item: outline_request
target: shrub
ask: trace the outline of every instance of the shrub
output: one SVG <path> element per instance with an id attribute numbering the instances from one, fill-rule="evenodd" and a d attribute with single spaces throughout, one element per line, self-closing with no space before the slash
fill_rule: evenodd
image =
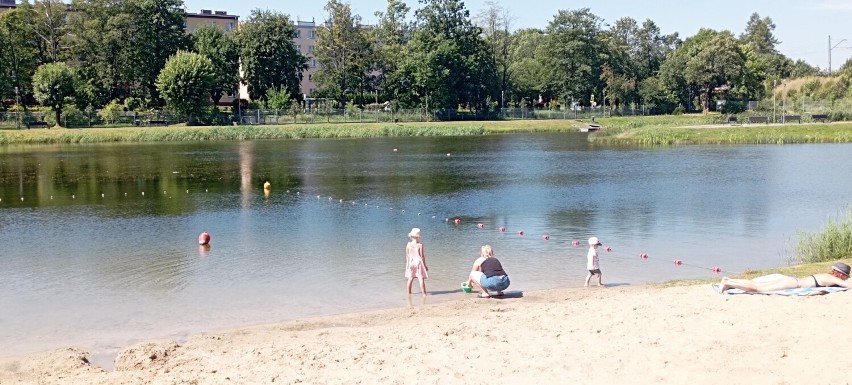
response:
<path id="1" fill-rule="evenodd" d="M 798 239 L 795 248 L 798 259 L 802 262 L 807 263 L 822 262 L 836 260 L 852 256 L 852 211 L 847 210 L 840 220 L 836 222 L 830 219 L 825 228 L 820 233 L 811 233 L 799 232 Z"/>
<path id="2" fill-rule="evenodd" d="M 98 116 L 103 120 L 106 125 L 112 125 L 116 123 L 121 119 L 124 107 L 117 100 L 113 100 L 102 108 L 98 113 Z"/>
<path id="3" fill-rule="evenodd" d="M 682 115 L 685 113 L 685 109 L 683 105 L 684 104 L 680 104 L 674 109 L 673 114 L 676 115 Z"/>

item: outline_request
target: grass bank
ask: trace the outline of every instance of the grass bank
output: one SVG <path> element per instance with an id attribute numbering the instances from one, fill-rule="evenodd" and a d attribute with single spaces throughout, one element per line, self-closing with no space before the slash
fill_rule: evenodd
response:
<path id="1" fill-rule="evenodd" d="M 852 122 L 791 124 L 781 125 L 769 125 L 763 124 L 732 126 L 718 123 L 720 118 L 716 116 L 674 116 L 627 118 L 611 118 L 597 119 L 603 128 L 593 137 L 596 143 L 609 144 L 648 145 L 652 146 L 665 145 L 710 144 L 787 144 L 810 143 L 852 143 Z"/>
<path id="2" fill-rule="evenodd" d="M 523 121 L 430 122 L 416 123 L 361 123 L 327 124 L 253 125 L 233 126 L 187 126 L 179 125 L 163 127 L 131 127 L 109 128 L 5 130 L 0 132 L 0 144 L 45 144 L 70 143 L 137 142 L 193 141 L 326 138 L 356 138 L 412 136 L 465 136 L 520 132 L 562 132 L 577 131 L 582 124 L 575 121 L 565 120 L 527 120 Z"/>

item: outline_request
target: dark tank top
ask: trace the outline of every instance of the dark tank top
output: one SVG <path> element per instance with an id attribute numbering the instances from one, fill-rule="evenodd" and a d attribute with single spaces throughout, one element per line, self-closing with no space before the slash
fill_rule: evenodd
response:
<path id="1" fill-rule="evenodd" d="M 483 274 L 487 277 L 506 275 L 500 262 L 496 258 L 492 257 L 484 260 L 481 265 L 481 270 Z"/>

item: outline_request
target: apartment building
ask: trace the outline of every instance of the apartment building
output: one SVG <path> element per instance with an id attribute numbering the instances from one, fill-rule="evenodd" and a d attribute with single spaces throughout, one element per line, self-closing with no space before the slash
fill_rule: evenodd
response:
<path id="1" fill-rule="evenodd" d="M 239 23 L 239 16 L 235 15 L 230 15 L 225 11 L 216 11 L 203 9 L 198 13 L 186 12 L 186 17 L 185 28 L 188 33 L 194 33 L 201 25 L 211 25 L 217 27 L 226 32 L 236 31 Z"/>
<path id="2" fill-rule="evenodd" d="M 316 25 L 316 21 L 303 21 L 296 19 L 296 36 L 294 40 L 299 52 L 307 58 L 308 69 L 303 74 L 300 86 L 301 93 L 307 98 L 316 90 L 316 85 L 312 77 L 319 67 L 313 54 L 316 47 L 317 38 Z"/>

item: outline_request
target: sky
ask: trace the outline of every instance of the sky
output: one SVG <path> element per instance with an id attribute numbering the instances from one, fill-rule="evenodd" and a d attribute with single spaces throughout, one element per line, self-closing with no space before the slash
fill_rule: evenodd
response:
<path id="1" fill-rule="evenodd" d="M 610 24 L 623 17 L 631 17 L 640 22 L 649 19 L 655 22 L 664 34 L 678 33 L 682 40 L 695 34 L 702 28 L 732 31 L 737 37 L 743 32 L 751 14 L 757 12 L 761 18 L 769 16 L 776 25 L 775 36 L 780 42 L 777 50 L 794 60 L 801 59 L 822 69 L 829 69 L 829 51 L 831 51 L 831 68 L 835 70 L 852 56 L 852 31 L 847 26 L 852 15 L 852 0 L 716 0 L 711 2 L 672 0 L 631 1 L 627 0 L 561 0 L 468 0 L 463 2 L 474 17 L 492 1 L 506 9 L 513 19 L 512 29 L 531 28 L 545 28 L 559 10 L 589 8 L 591 12 Z M 327 16 L 324 0 L 245 0 L 237 2 L 230 0 L 184 0 L 188 12 L 198 12 L 202 9 L 219 10 L 238 15 L 244 20 L 256 9 L 269 9 L 288 15 L 294 20 L 323 22 Z M 359 15 L 365 24 L 375 24 L 377 20 L 373 13 L 386 10 L 387 0 L 349 0 L 353 13 Z M 406 0 L 412 12 L 421 6 L 416 0 Z"/>

